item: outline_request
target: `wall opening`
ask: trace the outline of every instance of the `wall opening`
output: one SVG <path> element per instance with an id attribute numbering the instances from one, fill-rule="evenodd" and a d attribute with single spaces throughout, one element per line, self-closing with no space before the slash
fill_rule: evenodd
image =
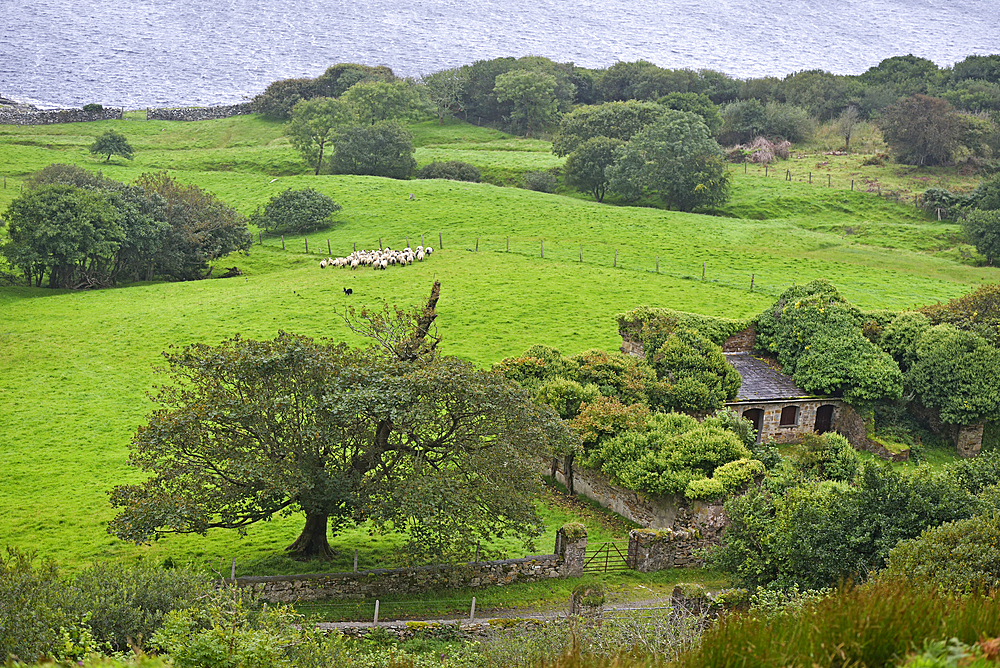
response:
<path id="1" fill-rule="evenodd" d="M 761 440 L 761 435 L 764 413 L 763 409 L 749 409 L 743 412 L 742 416 L 752 422 L 757 435 L 756 438 L 759 443 Z"/>
<path id="2" fill-rule="evenodd" d="M 835 406 L 827 404 L 818 407 L 816 413 L 816 419 L 814 429 L 817 434 L 822 434 L 831 431 Z"/>
<path id="3" fill-rule="evenodd" d="M 796 406 L 787 406 L 782 409 L 779 426 L 793 426 L 797 425 L 799 412 L 799 408 Z"/>

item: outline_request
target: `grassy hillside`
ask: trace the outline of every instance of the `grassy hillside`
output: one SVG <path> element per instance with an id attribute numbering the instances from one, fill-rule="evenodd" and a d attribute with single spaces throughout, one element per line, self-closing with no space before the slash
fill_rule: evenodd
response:
<path id="1" fill-rule="evenodd" d="M 26 176 L 52 162 L 75 163 L 127 181 L 146 171 L 167 170 L 179 180 L 197 183 L 247 214 L 286 188 L 314 187 L 344 205 L 336 227 L 305 238 L 265 239 L 246 256 L 231 257 L 216 267 L 240 266 L 245 276 L 232 279 L 134 285 L 111 290 L 74 292 L 14 287 L 0 290 L 0 539 L 76 566 L 95 558 L 148 556 L 155 559 L 252 562 L 277 551 L 297 535 L 301 517 L 283 518 L 251 529 L 246 539 L 223 531 L 200 537 L 170 537 L 151 547 L 134 548 L 104 534 L 111 513 L 105 493 L 112 485 L 138 477 L 126 465 L 128 439 L 152 407 L 146 398 L 167 346 L 218 341 L 228 336 L 271 337 L 280 329 L 321 337 L 351 340 L 340 316 L 347 305 L 419 304 L 436 278 L 442 281 L 439 326 L 445 351 L 484 366 L 541 342 L 571 354 L 593 347 L 617 348 L 614 315 L 643 303 L 735 318 L 757 314 L 791 283 L 827 277 L 850 299 L 865 308 L 902 308 L 952 298 L 995 278 L 995 270 L 959 263 L 956 227 L 869 194 L 737 169 L 734 197 L 721 216 L 703 216 L 650 209 L 600 205 L 584 199 L 481 184 L 311 175 L 274 124 L 250 116 L 199 123 L 125 121 L 34 127 L 0 126 L 0 175 L 8 178 L 0 203 L 5 208 Z M 559 165 L 545 142 L 517 139 L 469 125 L 415 125 L 419 161 L 462 159 L 509 180 L 524 171 Z M 401 248 L 408 240 L 438 249 L 425 263 L 380 272 L 318 268 L 328 244 L 334 255 L 384 244 Z M 137 151 L 134 162 L 101 163 L 86 151 L 93 138 L 110 127 L 124 133 Z M 363 565 L 383 565 L 392 561 L 392 546 L 358 530 L 333 545 L 351 553 L 359 547 Z"/>

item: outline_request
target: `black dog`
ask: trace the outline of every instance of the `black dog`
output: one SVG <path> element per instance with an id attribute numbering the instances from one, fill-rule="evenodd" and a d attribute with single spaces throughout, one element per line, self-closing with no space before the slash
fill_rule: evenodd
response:
<path id="1" fill-rule="evenodd" d="M 349 288 L 344 288 L 343 290 L 344 294 L 349 296 L 353 294 L 353 289 Z"/>

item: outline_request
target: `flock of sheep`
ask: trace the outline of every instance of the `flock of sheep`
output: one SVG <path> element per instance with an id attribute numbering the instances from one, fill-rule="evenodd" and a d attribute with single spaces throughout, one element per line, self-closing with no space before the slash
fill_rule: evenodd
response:
<path id="1" fill-rule="evenodd" d="M 356 268 L 362 265 L 367 265 L 375 269 L 385 269 L 391 265 L 406 265 L 416 261 L 423 261 L 425 255 L 429 256 L 434 252 L 432 247 L 417 246 L 414 250 L 409 247 L 396 251 L 387 247 L 383 249 L 367 251 L 365 250 L 355 251 L 346 257 L 330 258 L 325 259 L 320 262 L 320 268 L 326 268 L 327 266 Z"/>

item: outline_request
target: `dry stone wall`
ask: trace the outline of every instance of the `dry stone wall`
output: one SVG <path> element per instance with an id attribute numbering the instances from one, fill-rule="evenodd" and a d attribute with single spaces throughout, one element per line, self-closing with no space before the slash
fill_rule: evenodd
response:
<path id="1" fill-rule="evenodd" d="M 247 102 L 234 105 L 213 107 L 204 107 L 146 109 L 146 120 L 185 121 L 197 121 L 227 118 L 238 115 L 253 114 L 251 103 Z"/>
<path id="2" fill-rule="evenodd" d="M 104 109 L 100 111 L 85 111 L 81 109 L 73 109 L 46 111 L 28 110 L 21 108 L 8 108 L 0 107 L 0 124 L 9 125 L 42 125 L 62 123 L 104 121 L 122 119 L 123 109 Z"/>
<path id="3" fill-rule="evenodd" d="M 472 588 L 503 585 L 564 577 L 563 561 L 554 554 L 509 560 L 471 563 L 462 565 L 441 565 L 394 569 L 378 569 L 355 573 L 335 573 L 304 575 L 247 577 L 237 578 L 238 586 L 254 588 L 266 601 L 287 603 L 330 599 L 353 599 L 374 598 L 390 594 L 412 594 L 452 588 Z"/>

